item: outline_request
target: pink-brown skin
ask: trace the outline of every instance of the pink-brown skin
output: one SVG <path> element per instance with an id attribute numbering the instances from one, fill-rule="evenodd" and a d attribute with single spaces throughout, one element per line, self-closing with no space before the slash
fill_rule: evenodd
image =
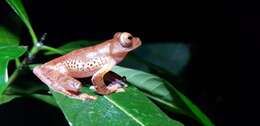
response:
<path id="1" fill-rule="evenodd" d="M 33 69 L 33 73 L 43 82 L 48 85 L 48 87 L 57 92 L 59 92 L 73 98 L 78 99 L 84 100 L 89 99 L 95 100 L 96 98 L 95 96 L 91 96 L 87 94 L 78 92 L 82 86 L 81 82 L 75 78 L 83 78 L 92 76 L 91 80 L 95 88 L 96 92 L 103 95 L 107 95 L 117 91 L 123 88 L 117 85 L 112 85 L 106 86 L 103 79 L 104 75 L 111 70 L 113 66 L 121 62 L 127 54 L 128 52 L 133 50 L 141 45 L 141 40 L 137 37 L 133 37 L 130 33 L 124 32 L 117 32 L 113 38 L 102 43 L 89 47 L 87 47 L 73 51 L 67 54 L 60 57 L 54 59 L 42 65 L 38 66 Z"/>

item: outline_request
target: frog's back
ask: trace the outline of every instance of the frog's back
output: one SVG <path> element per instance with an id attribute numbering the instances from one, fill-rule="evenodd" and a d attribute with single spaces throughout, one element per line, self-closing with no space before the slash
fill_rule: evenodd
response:
<path id="1" fill-rule="evenodd" d="M 84 48 L 79 49 L 75 50 L 74 50 L 62 56 L 56 58 L 44 64 L 49 65 L 55 65 L 62 62 L 69 60 L 76 59 L 84 59 L 84 54 L 90 51 L 90 49 L 91 51 L 93 47 L 86 47 Z"/>
<path id="2" fill-rule="evenodd" d="M 107 46 L 103 44 L 99 44 L 97 45 L 75 50 L 69 53 L 54 59 L 44 64 L 46 66 L 50 66 L 54 68 L 58 68 L 62 67 L 66 69 L 67 73 L 68 74 L 73 77 L 79 78 L 83 77 L 87 77 L 92 75 L 101 68 L 108 62 L 109 52 L 109 46 Z"/>

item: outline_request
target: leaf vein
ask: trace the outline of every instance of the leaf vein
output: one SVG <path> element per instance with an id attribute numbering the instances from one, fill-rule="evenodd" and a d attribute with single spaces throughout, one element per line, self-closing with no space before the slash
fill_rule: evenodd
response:
<path id="1" fill-rule="evenodd" d="M 117 107 L 121 110 L 127 115 L 133 119 L 135 121 L 142 126 L 145 126 L 141 121 L 136 118 L 131 114 L 124 109 L 124 108 L 119 105 L 114 101 L 106 96 L 103 97 L 106 99 Z"/>

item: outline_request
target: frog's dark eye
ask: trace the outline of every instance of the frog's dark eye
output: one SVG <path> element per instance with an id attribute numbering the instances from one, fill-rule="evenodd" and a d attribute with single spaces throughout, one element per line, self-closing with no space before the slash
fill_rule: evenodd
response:
<path id="1" fill-rule="evenodd" d="M 128 39 L 131 40 L 134 38 L 132 36 L 128 36 Z"/>
<path id="2" fill-rule="evenodd" d="M 120 38 L 120 44 L 124 47 L 130 47 L 132 45 L 132 41 L 133 37 L 132 35 L 126 32 L 122 32 L 124 33 L 121 33 L 119 40 Z"/>

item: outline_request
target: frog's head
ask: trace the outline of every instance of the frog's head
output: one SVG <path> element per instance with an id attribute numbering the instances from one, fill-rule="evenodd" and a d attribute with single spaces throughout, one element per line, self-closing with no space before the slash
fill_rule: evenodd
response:
<path id="1" fill-rule="evenodd" d="M 116 34 L 115 32 L 114 39 L 117 39 L 120 44 L 120 45 L 124 50 L 128 52 L 132 50 L 133 50 L 141 45 L 141 40 L 137 37 L 133 37 L 130 33 L 126 32 L 117 32 Z"/>

